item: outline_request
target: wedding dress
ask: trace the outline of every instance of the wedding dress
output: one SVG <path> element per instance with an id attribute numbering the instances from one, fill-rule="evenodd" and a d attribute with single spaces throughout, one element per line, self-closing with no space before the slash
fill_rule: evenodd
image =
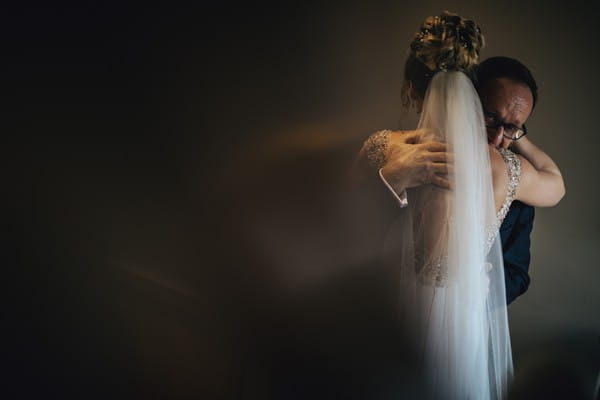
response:
<path id="1" fill-rule="evenodd" d="M 495 211 L 489 154 L 481 103 L 470 80 L 463 72 L 437 72 L 432 79 L 425 97 L 419 127 L 430 129 L 432 139 L 448 142 L 454 155 L 454 172 L 451 176 L 453 190 L 447 190 L 428 185 L 408 191 L 408 204 L 388 234 L 386 248 L 389 261 L 400 266 L 400 291 L 404 315 L 423 358 L 423 366 L 430 397 L 448 399 L 505 399 L 508 384 L 512 376 L 512 360 L 509 335 L 502 255 L 498 229 L 508 210 L 518 184 L 520 167 L 517 157 L 507 149 L 501 151 L 509 172 L 509 183 L 506 199 L 499 213 Z"/>

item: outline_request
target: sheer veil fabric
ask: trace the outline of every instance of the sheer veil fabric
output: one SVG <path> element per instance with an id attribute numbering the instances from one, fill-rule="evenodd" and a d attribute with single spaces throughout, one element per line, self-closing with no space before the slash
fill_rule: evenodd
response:
<path id="1" fill-rule="evenodd" d="M 471 81 L 463 72 L 437 72 L 432 79 L 425 96 L 419 128 L 430 128 L 431 138 L 448 142 L 454 154 L 454 172 L 451 176 L 453 189 L 447 190 L 428 185 L 408 191 L 409 204 L 394 223 L 386 239 L 386 254 L 389 262 L 399 265 L 401 304 L 423 358 L 423 366 L 430 397 L 448 399 L 506 399 L 508 384 L 512 376 L 512 360 L 508 325 L 501 246 L 497 230 L 492 230 L 496 218 L 489 155 L 481 104 Z"/>

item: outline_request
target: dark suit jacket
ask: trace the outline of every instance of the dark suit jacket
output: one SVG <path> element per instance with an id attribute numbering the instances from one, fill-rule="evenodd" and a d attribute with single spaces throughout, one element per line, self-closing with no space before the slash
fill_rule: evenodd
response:
<path id="1" fill-rule="evenodd" d="M 514 201 L 500 229 L 505 272 L 505 279 L 507 298 L 507 303 L 509 304 L 526 291 L 530 282 L 530 278 L 528 272 L 530 261 L 530 236 L 532 229 L 534 217 L 534 208 L 519 201 Z"/>

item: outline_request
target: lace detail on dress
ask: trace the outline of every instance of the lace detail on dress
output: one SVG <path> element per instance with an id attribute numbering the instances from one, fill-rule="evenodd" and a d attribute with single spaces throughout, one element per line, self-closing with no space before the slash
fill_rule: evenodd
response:
<path id="1" fill-rule="evenodd" d="M 488 252 L 499 231 L 499 228 L 507 214 L 514 199 L 517 187 L 520 181 L 521 169 L 520 159 L 511 151 L 503 148 L 498 148 L 499 151 L 507 165 L 509 181 L 508 182 L 507 195 L 500 209 L 497 214 L 497 217 L 493 224 L 489 227 L 487 231 L 486 252 Z"/>
<path id="2" fill-rule="evenodd" d="M 425 283 L 437 287 L 444 287 L 448 277 L 447 264 L 447 256 L 437 258 L 434 262 L 425 263 L 422 257 L 415 257 L 416 272 L 422 283 Z"/>
<path id="3" fill-rule="evenodd" d="M 439 248 L 434 252 L 442 254 L 438 257 L 432 256 L 432 247 L 417 248 L 415 252 L 415 269 L 421 283 L 431 286 L 440 287 L 444 287 L 449 280 L 448 261 L 448 250 L 445 246 L 441 249 Z M 438 227 L 445 232 L 445 236 L 448 237 L 450 228 L 453 224 L 453 217 L 451 214 L 443 227 Z"/>
<path id="4" fill-rule="evenodd" d="M 521 168 L 520 161 L 516 155 L 511 151 L 507 149 L 498 149 L 507 165 L 508 175 L 509 180 L 506 197 L 494 221 L 486 230 L 486 246 L 485 251 L 488 253 L 499 232 L 499 228 L 507 214 L 514 199 L 520 179 Z M 425 258 L 422 254 L 415 257 L 415 268 L 417 275 L 422 282 L 437 287 L 441 287 L 445 286 L 448 279 L 447 262 L 447 256 L 443 256 L 425 262 Z"/>

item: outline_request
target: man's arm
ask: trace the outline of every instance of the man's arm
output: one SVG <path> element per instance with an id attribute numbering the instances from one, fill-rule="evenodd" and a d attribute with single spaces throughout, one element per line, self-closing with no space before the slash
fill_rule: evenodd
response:
<path id="1" fill-rule="evenodd" d="M 503 225 L 500 231 L 502 242 L 507 304 L 512 303 L 515 299 L 526 291 L 530 283 L 530 278 L 528 273 L 530 262 L 530 235 L 532 230 L 534 217 L 534 208 L 515 200 L 504 223 L 511 226 Z"/>
<path id="2" fill-rule="evenodd" d="M 380 179 L 390 190 L 400 202 L 403 196 L 403 192 L 407 189 L 425 184 L 432 184 L 448 189 L 450 185 L 446 175 L 451 169 L 451 155 L 448 151 L 447 144 L 426 139 L 429 131 L 423 130 L 390 132 L 385 146 L 380 151 L 384 151 L 383 157 L 377 157 L 385 161 L 380 165 L 370 165 L 367 155 L 370 151 L 365 147 L 370 145 L 368 139 L 356 158 L 352 174 L 353 181 L 359 182 L 378 172 Z"/>

